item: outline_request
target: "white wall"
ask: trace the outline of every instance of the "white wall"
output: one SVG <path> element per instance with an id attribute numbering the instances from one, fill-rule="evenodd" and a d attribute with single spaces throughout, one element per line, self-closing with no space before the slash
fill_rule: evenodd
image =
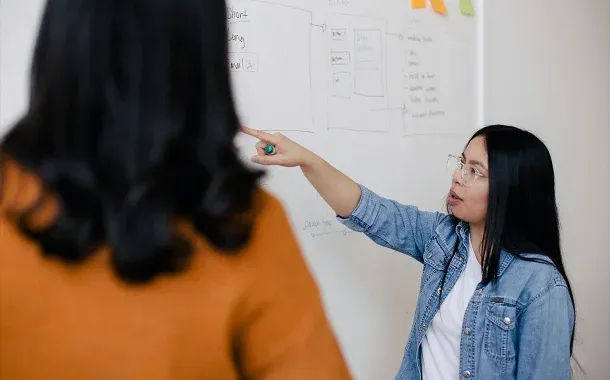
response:
<path id="1" fill-rule="evenodd" d="M 543 138 L 551 150 L 556 170 L 556 183 L 562 226 L 564 255 L 568 272 L 574 288 L 578 314 L 576 356 L 587 373 L 587 379 L 608 379 L 610 371 L 610 104 L 610 0 L 575 1 L 571 0 L 490 0 L 485 2 L 484 29 L 484 54 L 485 72 L 484 101 L 485 123 L 499 123 L 514 124 L 532 130 Z"/>
<path id="2" fill-rule="evenodd" d="M 29 71 L 33 49 L 33 42 L 38 31 L 38 26 L 41 15 L 43 0 L 28 0 L 14 1 L 0 0 L 0 136 L 4 135 L 5 130 L 10 127 L 25 110 L 27 103 L 29 80 Z"/>

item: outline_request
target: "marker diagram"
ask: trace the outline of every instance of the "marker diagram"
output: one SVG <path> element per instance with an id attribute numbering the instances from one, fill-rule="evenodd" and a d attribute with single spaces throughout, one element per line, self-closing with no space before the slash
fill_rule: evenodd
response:
<path id="1" fill-rule="evenodd" d="M 407 32 L 404 43 L 404 57 L 402 78 L 403 88 L 403 101 L 409 112 L 403 116 L 403 128 L 405 132 L 411 130 L 427 130 L 431 124 L 437 123 L 439 119 L 443 120 L 446 116 L 445 93 L 441 80 L 446 74 L 445 68 L 449 59 L 441 60 L 437 58 L 443 56 L 444 46 L 441 40 L 443 36 L 416 29 L 412 29 Z"/>
<path id="2" fill-rule="evenodd" d="M 273 131 L 286 131 L 316 133 L 330 131 L 351 131 L 375 133 L 390 133 L 394 124 L 402 136 L 431 133 L 447 133 L 453 131 L 456 121 L 466 124 L 470 118 L 469 102 L 460 95 L 468 92 L 472 85 L 467 79 L 459 81 L 460 75 L 458 68 L 465 72 L 463 50 L 452 53 L 445 33 L 422 26 L 417 19 L 404 22 L 399 30 L 389 28 L 387 19 L 340 13 L 314 13 L 309 10 L 263 0 L 230 0 L 227 6 L 228 67 L 231 73 L 233 92 L 241 122 L 254 128 Z"/>
<path id="3" fill-rule="evenodd" d="M 229 56 L 228 63 L 239 115 L 242 123 L 258 129 L 275 130 L 293 130 L 314 132 L 311 75 L 311 31 L 312 13 L 302 9 L 261 1 L 247 1 L 233 0 L 227 7 L 228 38 Z"/>
<path id="4" fill-rule="evenodd" d="M 327 96 L 327 128 L 377 132 L 387 132 L 389 128 L 389 122 L 386 112 L 375 112 L 374 109 L 384 109 L 389 106 L 386 98 L 385 61 L 385 35 L 387 27 L 385 20 L 357 16 L 337 14 L 331 14 L 327 20 L 327 38 L 329 57 L 328 61 Z"/>

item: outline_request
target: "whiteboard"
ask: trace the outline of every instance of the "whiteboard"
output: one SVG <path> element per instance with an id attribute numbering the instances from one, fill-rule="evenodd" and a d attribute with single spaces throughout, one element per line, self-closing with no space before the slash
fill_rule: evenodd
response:
<path id="1" fill-rule="evenodd" d="M 274 2 L 258 0 L 231 0 L 227 6 L 229 56 L 228 61 L 235 98 L 242 123 L 253 128 L 281 132 L 316 152 L 357 181 L 382 195 L 429 210 L 441 210 L 450 181 L 445 169 L 446 154 L 460 152 L 471 132 L 480 126 L 480 108 L 479 19 L 460 15 L 457 0 L 446 0 L 448 15 L 440 16 L 430 9 L 412 10 L 408 0 L 278 0 Z M 269 168 L 262 184 L 283 202 L 305 256 L 320 287 L 327 313 L 352 373 L 360 380 L 392 379 L 397 373 L 410 329 L 419 289 L 422 265 L 402 255 L 377 246 L 361 235 L 349 231 L 336 221 L 334 214 L 306 181 L 299 169 Z M 26 108 L 29 65 L 43 0 L 3 0 L 0 9 L 0 127 L 4 132 Z M 235 138 L 245 162 L 254 153 L 252 138 L 240 134 Z"/>
<path id="2" fill-rule="evenodd" d="M 382 195 L 429 210 L 442 210 L 450 179 L 444 170 L 447 154 L 461 151 L 469 136 L 480 124 L 479 19 L 460 15 L 457 1 L 447 1 L 448 16 L 440 16 L 430 9 L 412 10 L 409 1 L 377 0 L 278 1 L 232 0 L 228 5 L 230 66 L 241 121 L 249 127 L 282 133 L 316 152 L 357 181 Z M 370 380 L 392 379 L 397 373 L 411 326 L 419 289 L 422 265 L 402 255 L 377 246 L 364 236 L 347 230 L 335 219 L 335 215 L 308 183 L 299 169 L 270 167 L 262 185 L 283 201 L 310 266 L 321 288 L 327 312 L 352 372 L 357 379 Z M 237 136 L 244 161 L 254 154 L 254 138 Z"/>

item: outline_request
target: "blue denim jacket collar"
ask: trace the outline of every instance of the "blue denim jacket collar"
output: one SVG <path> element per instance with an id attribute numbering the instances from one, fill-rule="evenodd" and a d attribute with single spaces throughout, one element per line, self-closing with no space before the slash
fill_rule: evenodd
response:
<path id="1" fill-rule="evenodd" d="M 513 260 L 514 259 L 514 255 L 502 249 L 500 253 L 500 258 L 498 270 L 497 276 L 500 277 L 508 267 Z M 457 234 L 461 241 L 461 244 L 468 244 L 469 235 L 470 231 L 469 224 L 463 221 L 461 221 L 456 224 L 455 230 Z"/>

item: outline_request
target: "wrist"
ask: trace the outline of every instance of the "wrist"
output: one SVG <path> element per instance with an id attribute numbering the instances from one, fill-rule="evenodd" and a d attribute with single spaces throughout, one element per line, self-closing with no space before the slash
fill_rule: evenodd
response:
<path id="1" fill-rule="evenodd" d="M 320 161 L 320 157 L 318 156 L 314 153 L 306 149 L 304 149 L 304 151 L 301 156 L 299 164 L 300 168 L 304 171 L 311 171 L 316 166 L 318 161 Z"/>

